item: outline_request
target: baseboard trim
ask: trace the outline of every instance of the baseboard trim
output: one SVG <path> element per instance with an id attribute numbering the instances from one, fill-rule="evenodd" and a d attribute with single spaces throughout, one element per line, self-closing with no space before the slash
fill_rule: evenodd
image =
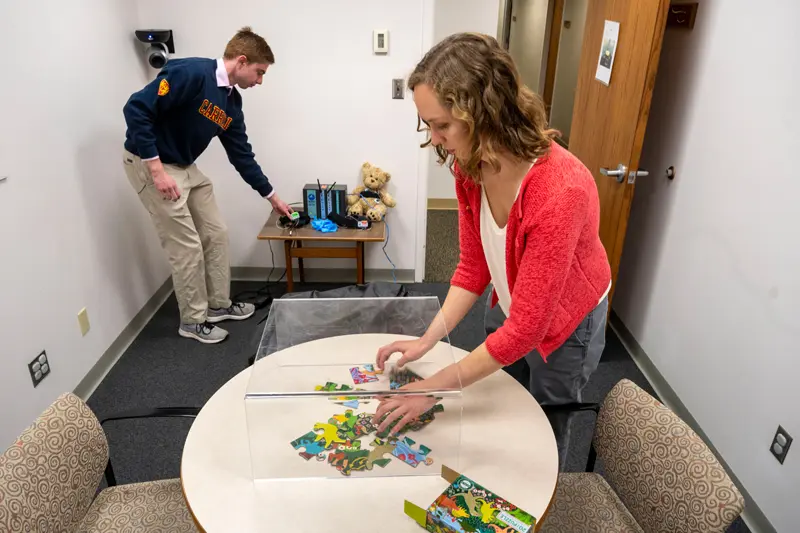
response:
<path id="1" fill-rule="evenodd" d="M 432 210 L 458 210 L 458 203 L 457 199 L 453 198 L 429 198 L 427 201 L 427 209 Z"/>
<path id="2" fill-rule="evenodd" d="M 775 529 L 725 461 L 689 411 L 632 334 L 627 328 L 618 315 L 612 310 L 610 316 L 609 324 L 624 346 L 637 366 L 659 396 L 664 404 L 681 418 L 698 434 L 714 453 L 745 499 L 745 507 L 742 514 L 742 518 L 752 533 L 777 533 Z"/>
<path id="3" fill-rule="evenodd" d="M 74 390 L 74 394 L 86 402 L 108 373 L 161 307 L 173 291 L 172 278 L 169 277 L 123 330 L 81 381 Z"/>
<path id="4" fill-rule="evenodd" d="M 354 268 L 334 268 L 330 269 L 320 268 L 304 268 L 306 282 L 331 283 L 356 283 L 356 272 Z M 266 282 L 267 278 L 271 271 L 271 267 L 232 267 L 232 279 L 239 281 L 257 281 Z M 365 269 L 365 282 L 393 282 L 392 269 Z M 398 283 L 414 283 L 414 269 L 401 269 L 394 272 Z M 271 278 L 276 281 L 283 272 L 283 268 L 276 267 Z M 295 268 L 293 272 L 294 283 L 299 283 L 299 269 Z"/>

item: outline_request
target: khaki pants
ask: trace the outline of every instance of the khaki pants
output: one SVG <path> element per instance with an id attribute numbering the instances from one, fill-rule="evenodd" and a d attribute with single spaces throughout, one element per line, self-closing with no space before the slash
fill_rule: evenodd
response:
<path id="1" fill-rule="evenodd" d="M 212 183 L 194 164 L 186 168 L 164 164 L 165 170 L 176 182 L 182 196 L 176 201 L 165 200 L 155 187 L 145 162 L 125 149 L 123 156 L 123 164 L 127 177 L 142 203 L 149 213 L 171 266 L 173 282 L 181 316 L 182 323 L 201 323 L 206 320 L 208 308 L 230 307 L 230 271 L 227 229 L 220 215 L 214 196 Z"/>

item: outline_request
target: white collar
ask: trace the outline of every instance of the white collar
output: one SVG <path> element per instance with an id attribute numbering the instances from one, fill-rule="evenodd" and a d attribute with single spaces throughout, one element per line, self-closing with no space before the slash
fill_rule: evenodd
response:
<path id="1" fill-rule="evenodd" d="M 218 87 L 224 87 L 228 89 L 228 94 L 230 94 L 233 88 L 230 82 L 228 74 L 225 65 L 224 61 L 221 57 L 217 59 L 216 79 Z"/>

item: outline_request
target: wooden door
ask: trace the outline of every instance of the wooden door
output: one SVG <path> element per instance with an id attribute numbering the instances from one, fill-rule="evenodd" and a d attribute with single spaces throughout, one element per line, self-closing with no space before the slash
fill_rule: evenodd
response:
<path id="1" fill-rule="evenodd" d="M 636 180 L 652 178 L 638 176 L 631 180 L 630 172 L 639 170 L 639 164 L 669 5 L 669 0 L 590 0 L 588 6 L 568 149 L 580 159 L 594 175 L 599 192 L 601 208 L 600 236 L 608 255 L 611 266 L 613 286 L 610 301 L 616 283 Z M 596 79 L 606 21 L 619 22 L 619 33 L 608 85 Z M 624 166 L 624 175 L 620 178 L 603 174 L 601 169 L 615 170 Z"/>

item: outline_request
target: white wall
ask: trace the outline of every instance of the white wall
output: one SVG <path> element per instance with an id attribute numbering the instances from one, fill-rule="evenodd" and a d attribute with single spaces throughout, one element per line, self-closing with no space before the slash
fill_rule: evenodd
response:
<path id="1" fill-rule="evenodd" d="M 414 256 L 406 253 L 416 237 L 417 197 L 420 152 L 414 104 L 408 93 L 403 100 L 391 100 L 391 79 L 406 78 L 421 56 L 422 30 L 422 0 L 392 3 L 363 0 L 349 2 L 233 0 L 226 2 L 223 10 L 215 0 L 138 1 L 141 24 L 174 29 L 177 56 L 220 57 L 227 42 L 241 26 L 250 25 L 270 43 L 277 61 L 267 72 L 263 86 L 242 91 L 248 134 L 258 161 L 285 202 L 302 201 L 301 191 L 304 183 L 337 181 L 351 189 L 360 183 L 360 165 L 366 160 L 392 173 L 389 189 L 399 205 L 389 213 L 390 240 L 387 250 L 398 269 L 414 269 Z M 269 213 L 269 204 L 244 182 L 229 163 L 220 144 L 215 140 L 197 162 L 214 182 L 220 208 L 229 227 L 233 266 L 270 266 L 269 245 L 255 240 Z M 372 54 L 372 29 L 389 29 L 389 54 L 382 56 Z M 367 268 L 391 268 L 380 247 L 367 245 Z M 352 260 L 305 260 L 308 267 L 355 266 Z M 284 265 L 282 248 L 275 246 L 276 264 Z"/>
<path id="2" fill-rule="evenodd" d="M 0 89 L 5 127 L 0 129 L 0 175 L 10 177 L 0 188 L 0 321 L 2 328 L 0 347 L 0 449 L 4 449 L 57 395 L 73 389 L 170 274 L 156 237 L 121 167 L 121 153 L 125 127 L 121 109 L 129 95 L 144 83 L 144 70 L 133 40 L 136 15 L 134 4 L 121 0 L 86 0 L 31 2 L 19 0 L 0 2 L 0 72 L 5 73 Z M 43 349 L 47 349 L 53 372 L 34 390 L 26 365 Z M 76 314 L 86 305 L 92 326 L 86 338 L 80 335 Z"/>
<path id="3" fill-rule="evenodd" d="M 551 126 L 560 131 L 564 140 L 568 142 L 570 133 L 576 87 L 588 4 L 588 0 L 566 0 L 563 15 L 556 70 L 554 80 L 554 86 L 550 120 Z M 564 23 L 570 21 L 570 28 L 564 27 Z"/>
<path id="4" fill-rule="evenodd" d="M 796 30 L 800 5 L 776 0 L 757 10 L 743 0 L 702 0 L 693 32 L 667 29 L 641 166 L 652 174 L 638 181 L 614 308 L 778 532 L 797 530 L 797 496 L 800 491 L 800 448 L 795 443 L 782 466 L 767 451 L 778 424 L 800 440 L 800 414 L 797 408 L 797 377 L 799 372 L 797 304 L 800 298 L 800 232 L 797 221 L 799 131 L 800 107 L 796 94 L 800 79 L 796 53 L 800 46 L 800 35 Z M 678 174 L 673 183 L 660 175 L 671 164 Z"/>
<path id="5" fill-rule="evenodd" d="M 512 4 L 512 18 L 510 34 L 509 50 L 515 61 L 525 84 L 537 93 L 542 91 L 543 78 L 544 54 L 548 32 L 547 24 L 548 20 L 548 0 L 515 0 Z"/>
<path id="6" fill-rule="evenodd" d="M 497 32 L 500 7 L 499 0 L 434 0 L 434 44 L 452 34 L 467 31 L 473 31 L 496 36 Z M 429 160 L 428 190 L 427 197 L 439 199 L 455 199 L 454 179 L 448 168 L 439 165 L 434 151 L 427 148 L 426 155 Z"/>

